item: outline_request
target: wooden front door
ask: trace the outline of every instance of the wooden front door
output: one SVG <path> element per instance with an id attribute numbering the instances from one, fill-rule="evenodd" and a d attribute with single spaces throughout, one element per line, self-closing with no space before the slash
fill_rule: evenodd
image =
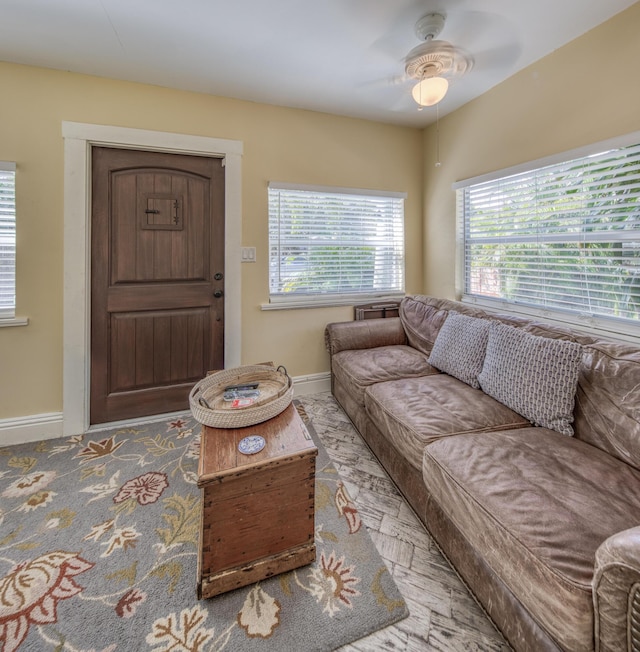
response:
<path id="1" fill-rule="evenodd" d="M 221 159 L 143 151 L 94 147 L 92 153 L 91 306 L 91 385 L 90 422 L 98 423 L 187 409 L 189 389 L 209 370 L 224 368 L 224 168 Z"/>

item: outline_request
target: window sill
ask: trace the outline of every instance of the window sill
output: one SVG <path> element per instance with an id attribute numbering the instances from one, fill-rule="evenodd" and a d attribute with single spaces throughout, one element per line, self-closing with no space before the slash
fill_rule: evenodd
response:
<path id="1" fill-rule="evenodd" d="M 25 326 L 29 324 L 29 319 L 25 317 L 14 317 L 12 318 L 0 318 L 0 328 L 5 327 L 10 327 Z"/>
<path id="2" fill-rule="evenodd" d="M 366 295 L 346 297 L 339 297 L 316 299 L 309 298 L 294 300 L 279 300 L 265 304 L 261 304 L 260 307 L 262 311 L 277 310 L 308 309 L 347 306 L 353 306 L 366 303 L 375 302 L 383 303 L 390 301 L 400 301 L 404 296 L 404 294 L 382 296 L 370 295 Z"/>
<path id="3" fill-rule="evenodd" d="M 575 313 L 564 312 L 547 308 L 538 308 L 531 306 L 514 303 L 499 299 L 489 299 L 473 296 L 463 295 L 461 299 L 463 303 L 468 303 L 490 312 L 507 313 L 548 323 L 598 337 L 604 337 L 628 343 L 638 344 L 640 337 L 640 325 L 627 321 L 611 319 L 602 316 L 596 317 Z"/>

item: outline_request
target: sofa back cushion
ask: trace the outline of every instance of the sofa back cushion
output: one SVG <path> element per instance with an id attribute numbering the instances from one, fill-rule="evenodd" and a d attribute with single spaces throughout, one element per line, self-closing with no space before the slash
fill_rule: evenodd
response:
<path id="1" fill-rule="evenodd" d="M 580 371 L 574 416 L 574 428 L 579 438 L 608 452 L 640 470 L 640 348 L 632 345 L 601 340 L 596 340 L 584 348 L 583 360 Z"/>
<path id="2" fill-rule="evenodd" d="M 428 355 L 430 354 L 439 332 L 450 311 L 455 311 L 460 314 L 480 318 L 496 318 L 496 316 L 466 303 L 422 295 L 407 296 L 401 301 L 399 315 L 403 327 L 410 345 Z M 502 315 L 497 316 L 504 323 L 515 325 L 523 325 L 529 323 L 527 319 Z"/>
<path id="3" fill-rule="evenodd" d="M 557 339 L 566 339 L 580 343 L 584 349 L 579 369 L 574 411 L 574 436 L 611 454 L 634 467 L 640 470 L 640 346 L 582 334 L 566 328 L 515 316 L 486 312 L 470 304 L 421 295 L 404 297 L 401 304 L 400 317 L 410 345 L 426 353 L 430 353 L 438 333 L 450 310 L 454 310 L 462 314 L 496 320 L 522 329 L 535 335 Z"/>
<path id="4" fill-rule="evenodd" d="M 583 351 L 575 400 L 573 429 L 576 437 L 609 453 L 640 470 L 640 346 L 599 337 L 587 335 L 545 323 L 532 321 L 523 325 L 523 329 L 536 335 L 547 337 L 571 339 L 583 345 Z"/>
<path id="5" fill-rule="evenodd" d="M 449 309 L 453 309 L 455 303 L 441 300 L 435 301 L 427 301 L 431 297 L 409 296 L 401 300 L 399 315 L 403 327 L 410 345 L 425 354 L 430 354 L 439 331 L 447 317 Z"/>

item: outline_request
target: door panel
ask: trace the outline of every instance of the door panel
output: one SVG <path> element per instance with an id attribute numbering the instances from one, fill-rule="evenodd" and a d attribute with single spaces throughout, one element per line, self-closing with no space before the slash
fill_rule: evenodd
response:
<path id="1" fill-rule="evenodd" d="M 208 370 L 223 368 L 224 334 L 224 299 L 214 297 L 224 286 L 224 280 L 213 277 L 224 270 L 224 169 L 219 159 L 95 147 L 93 151 L 91 362 L 91 422 L 95 423 L 186 409 L 189 390 Z"/>
<path id="2" fill-rule="evenodd" d="M 202 362 L 206 359 L 205 347 L 209 339 L 207 309 L 193 309 L 182 311 L 168 311 L 144 313 L 114 313 L 111 317 L 111 368 L 109 394 L 182 381 L 186 379 L 201 379 L 208 370 Z"/>
<path id="3" fill-rule="evenodd" d="M 208 227 L 209 206 L 206 180 L 173 175 L 173 181 L 166 175 L 155 174 L 151 171 L 131 170 L 113 175 L 112 185 L 114 198 L 113 225 L 114 262 L 111 279 L 112 286 L 128 282 L 194 280 L 209 281 L 208 270 L 209 243 L 205 238 Z M 134 192 L 137 197 L 136 220 L 131 220 L 130 199 Z M 190 217 L 185 224 L 184 218 L 185 212 Z"/>

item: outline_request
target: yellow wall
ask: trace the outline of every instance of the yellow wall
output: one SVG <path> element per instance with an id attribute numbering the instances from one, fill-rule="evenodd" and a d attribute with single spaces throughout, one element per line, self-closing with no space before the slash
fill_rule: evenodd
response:
<path id="1" fill-rule="evenodd" d="M 242 264 L 242 363 L 272 360 L 285 365 L 294 377 L 328 371 L 328 359 L 324 350 L 323 332 L 326 322 L 352 318 L 350 308 L 273 311 L 260 311 L 259 304 L 268 302 L 267 182 L 271 180 L 299 183 L 406 191 L 406 286 L 409 293 L 422 291 L 422 144 L 421 131 L 306 111 L 282 108 L 50 70 L 0 63 L 0 159 L 17 162 L 17 315 L 30 318 L 27 327 L 0 328 L 0 419 L 62 411 L 63 247 L 63 158 L 62 121 L 109 125 L 238 140 L 245 144 L 242 165 L 243 245 L 257 247 L 257 264 Z"/>
<path id="2" fill-rule="evenodd" d="M 450 185 L 454 182 L 620 135 L 640 130 L 640 84 L 637 68 L 640 61 L 640 3 L 532 65 L 440 121 L 440 168 L 435 167 L 436 131 L 435 124 L 424 131 L 425 204 L 424 287 L 426 293 L 449 298 L 456 298 L 455 275 L 455 194 Z M 598 93 L 598 87 L 606 88 L 606 92 Z"/>
<path id="3" fill-rule="evenodd" d="M 244 144 L 242 185 L 243 217 L 243 245 L 257 247 L 258 263 L 242 265 L 242 362 L 269 360 L 284 364 L 295 377 L 329 370 L 322 335 L 326 322 L 351 318 L 350 308 L 274 311 L 260 311 L 259 305 L 268 301 L 267 254 L 267 184 L 268 180 L 406 191 L 406 291 L 455 297 L 455 197 L 452 182 L 640 129 L 640 87 L 635 66 L 640 60 L 640 8 L 638 4 L 545 58 L 440 121 L 440 168 L 435 167 L 435 125 L 421 131 L 365 121 L 11 64 L 0 63 L 0 160 L 17 161 L 18 254 L 17 267 L 17 315 L 30 317 L 28 327 L 0 328 L 0 419 L 62 411 L 63 146 L 60 122 L 69 121 L 119 126 L 241 140 Z M 606 79 L 610 92 L 600 95 L 593 89 Z"/>

